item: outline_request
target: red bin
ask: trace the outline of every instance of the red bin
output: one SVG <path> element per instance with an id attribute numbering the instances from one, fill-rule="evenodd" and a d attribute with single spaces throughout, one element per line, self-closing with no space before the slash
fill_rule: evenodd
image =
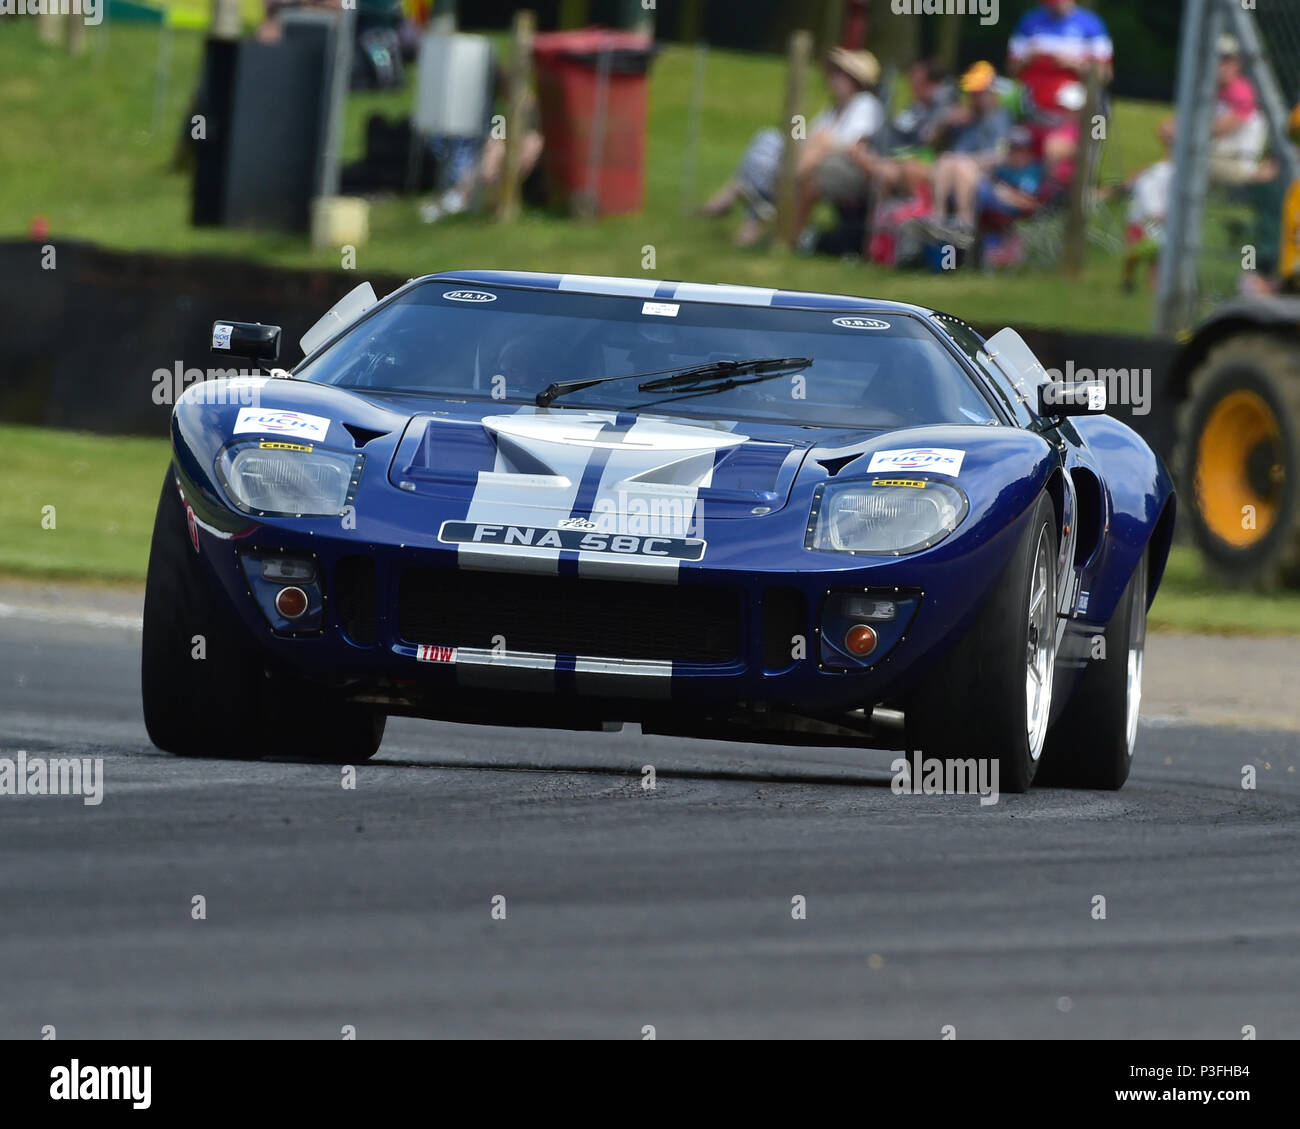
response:
<path id="1" fill-rule="evenodd" d="M 655 47 L 649 35 L 593 28 L 536 35 L 534 45 L 541 127 L 545 141 L 542 160 L 549 200 L 582 214 L 604 215 L 639 211 L 643 203 L 646 114 L 646 78 Z"/>

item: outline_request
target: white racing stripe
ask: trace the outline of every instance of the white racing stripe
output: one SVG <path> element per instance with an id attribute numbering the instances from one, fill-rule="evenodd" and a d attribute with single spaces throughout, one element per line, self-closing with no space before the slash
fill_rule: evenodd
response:
<path id="1" fill-rule="evenodd" d="M 516 413 L 484 417 L 483 423 L 498 445 L 493 470 L 480 472 L 465 521 L 478 524 L 551 529 L 573 512 L 590 513 L 597 532 L 662 537 L 687 537 L 695 520 L 698 491 L 710 485 L 718 450 L 743 445 L 748 437 L 733 433 L 733 423 L 687 424 L 660 417 L 640 417 L 626 430 L 609 431 L 617 421 L 617 413 L 565 411 L 532 414 Z M 554 574 L 560 570 L 561 549 L 462 543 L 457 547 L 460 568 Z M 578 572 L 582 576 L 626 577 L 675 584 L 679 565 L 678 559 L 584 551 L 578 554 Z M 600 465 L 600 477 L 593 493 L 589 482 L 595 465 Z"/>
<path id="2" fill-rule="evenodd" d="M 559 291 L 653 298 L 661 283 L 656 279 L 636 279 L 608 276 L 593 276 L 577 274 L 567 274 L 560 277 Z"/>
<path id="3" fill-rule="evenodd" d="M 583 658 L 579 657 L 575 664 L 576 687 L 580 693 L 597 696 L 618 696 L 670 698 L 673 662 L 657 660 L 626 660 Z"/>
<path id="4" fill-rule="evenodd" d="M 593 516 L 599 531 L 657 537 L 702 538 L 697 519 L 698 492 L 711 485 L 718 450 L 743 445 L 749 437 L 732 432 L 733 423 L 702 428 L 651 417 L 640 417 L 627 432 L 624 442 L 611 448 L 597 491 Z M 600 552 L 579 552 L 579 575 L 590 578 L 635 579 L 651 582 L 676 583 L 681 561 L 641 555 L 622 557 Z"/>
<path id="5" fill-rule="evenodd" d="M 678 284 L 672 298 L 676 301 L 697 301 L 711 303 L 756 306 L 770 306 L 777 292 L 775 289 L 738 285 L 694 283 L 684 282 Z"/>
<path id="6" fill-rule="evenodd" d="M 556 659 L 554 654 L 514 653 L 498 654 L 489 649 L 456 648 L 454 664 L 458 684 L 475 688 L 554 692 Z"/>
<path id="7" fill-rule="evenodd" d="M 481 471 L 465 520 L 475 523 L 552 528 L 572 511 L 584 470 L 593 454 L 591 443 L 604 426 L 616 420 L 614 413 L 557 413 L 544 416 L 502 414 L 484 418 L 483 425 L 498 441 L 493 471 Z M 504 550 L 494 545 L 461 544 L 457 549 L 459 568 L 554 573 L 558 571 L 560 549 L 521 547 Z M 551 473 L 523 473 L 511 460 L 511 447 Z"/>

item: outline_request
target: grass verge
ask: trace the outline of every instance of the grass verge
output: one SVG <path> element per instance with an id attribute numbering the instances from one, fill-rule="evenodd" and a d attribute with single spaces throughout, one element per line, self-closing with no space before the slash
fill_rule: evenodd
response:
<path id="1" fill-rule="evenodd" d="M 74 432 L 0 425 L 0 445 L 6 456 L 5 488 L 0 494 L 0 572 L 48 578 L 77 579 L 144 580 L 154 512 L 170 452 L 165 440 L 102 437 Z"/>

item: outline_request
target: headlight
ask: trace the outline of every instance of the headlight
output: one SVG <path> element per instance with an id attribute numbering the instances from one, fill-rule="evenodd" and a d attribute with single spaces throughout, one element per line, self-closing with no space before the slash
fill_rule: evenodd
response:
<path id="1" fill-rule="evenodd" d="M 362 456 L 319 450 L 275 448 L 270 443 L 229 448 L 221 456 L 222 477 L 229 493 L 240 507 L 261 514 L 331 516 L 341 514 L 351 498 L 362 463 Z"/>
<path id="2" fill-rule="evenodd" d="M 890 555 L 902 555 L 929 548 L 947 537 L 959 525 L 969 506 L 963 491 L 947 483 L 917 478 L 890 478 L 825 485 L 814 502 L 807 547 L 815 550 Z"/>

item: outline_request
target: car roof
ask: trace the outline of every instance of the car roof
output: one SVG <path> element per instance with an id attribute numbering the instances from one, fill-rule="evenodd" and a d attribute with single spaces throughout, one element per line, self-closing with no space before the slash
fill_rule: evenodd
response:
<path id="1" fill-rule="evenodd" d="M 714 303 L 772 307 L 900 312 L 927 316 L 937 311 L 912 304 L 858 296 L 782 290 L 749 286 L 673 281 L 639 277 L 622 277 L 495 270 L 443 271 L 414 281 L 434 279 L 489 285 L 524 287 L 532 289 L 633 297 L 664 301 Z"/>

